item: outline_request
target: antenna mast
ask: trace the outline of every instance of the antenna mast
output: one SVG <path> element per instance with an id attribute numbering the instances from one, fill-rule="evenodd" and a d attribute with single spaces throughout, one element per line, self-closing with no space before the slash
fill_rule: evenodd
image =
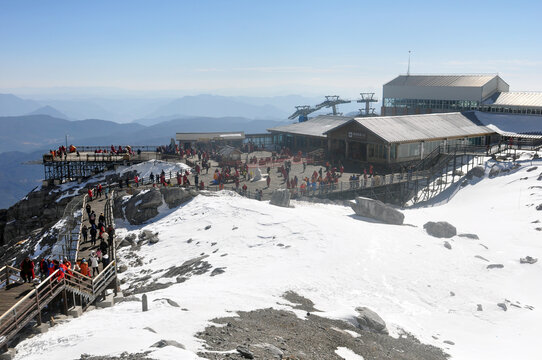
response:
<path id="1" fill-rule="evenodd" d="M 407 76 L 410 76 L 410 70 L 411 54 L 411 49 L 410 51 L 409 49 L 408 54 L 409 52 L 408 61 Z"/>

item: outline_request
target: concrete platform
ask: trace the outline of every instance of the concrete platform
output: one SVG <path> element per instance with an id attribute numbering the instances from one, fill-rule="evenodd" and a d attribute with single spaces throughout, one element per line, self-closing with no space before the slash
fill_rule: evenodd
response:
<path id="1" fill-rule="evenodd" d="M 110 294 L 105 297 L 105 300 L 97 302 L 96 305 L 96 307 L 101 308 L 106 308 L 114 306 L 115 303 L 114 298 L 114 294 Z"/>
<path id="2" fill-rule="evenodd" d="M 82 307 L 80 306 L 76 306 L 71 308 L 68 310 L 68 315 L 74 317 L 72 318 L 77 318 L 81 316 L 83 312 Z"/>
<path id="3" fill-rule="evenodd" d="M 39 334 L 46 333 L 48 330 L 50 326 L 46 323 L 42 323 L 42 324 L 33 328 L 32 330 L 35 334 Z"/>

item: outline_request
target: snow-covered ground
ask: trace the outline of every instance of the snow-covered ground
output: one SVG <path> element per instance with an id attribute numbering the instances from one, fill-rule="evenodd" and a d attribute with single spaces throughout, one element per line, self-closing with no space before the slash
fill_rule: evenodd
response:
<path id="1" fill-rule="evenodd" d="M 214 317 L 231 316 L 235 312 L 269 307 L 292 310 L 280 295 L 290 289 L 312 300 L 325 317 L 349 320 L 356 315 L 354 308 L 365 305 L 375 311 L 386 321 L 391 334 L 396 336 L 403 328 L 424 342 L 441 347 L 455 359 L 539 359 L 538 344 L 542 321 L 541 261 L 533 265 L 519 263 L 519 259 L 528 255 L 542 260 L 541 224 L 542 212 L 535 209 L 542 201 L 542 181 L 536 181 L 542 170 L 542 162 L 535 162 L 537 170 L 528 172 L 530 162 L 510 173 L 490 179 L 485 178 L 461 189 L 445 205 L 405 210 L 405 225 L 397 226 L 377 223 L 355 216 L 350 207 L 292 202 L 295 208 L 280 208 L 225 192 L 212 196 L 199 196 L 175 210 L 168 210 L 155 221 L 141 228 L 159 232 L 160 241 L 153 245 L 145 245 L 136 253 L 144 259 L 144 264 L 120 275 L 129 282 L 142 276 L 144 270 L 161 270 L 149 282 L 159 278 L 161 283 L 174 283 L 170 287 L 148 293 L 150 311 L 141 313 L 141 303 L 132 301 L 120 303 L 112 308 L 88 312 L 81 317 L 19 344 L 17 359 L 68 358 L 78 358 L 81 353 L 99 355 L 152 350 L 150 357 L 164 359 L 196 359 L 202 344 L 194 335 L 205 328 Z M 210 273 L 195 275 L 179 284 L 175 278 L 160 278 L 166 269 L 202 255 L 209 255 L 204 260 L 226 272 L 211 278 Z M 449 240 L 452 250 L 443 247 L 443 240 L 429 236 L 422 227 L 426 221 L 447 221 L 456 226 L 459 233 L 478 234 L 479 240 L 456 236 Z M 186 350 L 170 346 L 160 349 L 148 347 L 161 339 L 175 340 L 185 345 Z M 338 348 L 337 353 L 346 358 L 357 359 L 351 349 Z M 121 236 L 140 229 L 118 228 Z M 486 269 L 487 264 L 504 264 L 503 269 Z M 123 247 L 119 252 L 122 261 L 130 250 Z M 508 300 L 506 313 L 496 305 Z M 175 300 L 181 307 L 171 306 L 164 298 Z M 302 318 L 305 312 L 294 310 Z M 484 311 L 476 311 L 479 303 Z"/>

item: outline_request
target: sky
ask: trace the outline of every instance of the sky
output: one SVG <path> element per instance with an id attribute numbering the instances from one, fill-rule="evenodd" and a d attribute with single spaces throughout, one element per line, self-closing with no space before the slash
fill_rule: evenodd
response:
<path id="1" fill-rule="evenodd" d="M 266 96 L 284 94 L 318 95 L 335 93 L 351 97 L 362 91 L 380 91 L 384 83 L 407 71 L 408 51 L 412 51 L 411 74 L 499 73 L 510 85 L 512 91 L 542 91 L 542 49 L 539 45 L 541 1 L 372 1 L 211 1 L 126 1 L 0 0 L 0 89 L 45 88 L 102 88 L 186 94 L 209 93 L 225 95 L 253 95 Z"/>

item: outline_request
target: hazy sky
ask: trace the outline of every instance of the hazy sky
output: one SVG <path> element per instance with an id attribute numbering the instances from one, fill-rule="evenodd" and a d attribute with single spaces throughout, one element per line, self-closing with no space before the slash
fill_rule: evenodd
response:
<path id="1" fill-rule="evenodd" d="M 360 1 L 238 1 L 234 0 L 208 1 L 92 1 L 0 0 L 0 88 L 41 87 L 113 87 L 135 90 L 180 90 L 184 93 L 206 92 L 229 95 L 268 95 L 300 93 L 305 95 L 333 93 L 349 96 L 368 90 L 381 90 L 383 84 L 407 70 L 408 50 L 413 50 L 411 73 L 499 73 L 510 85 L 512 90 L 542 91 L 542 26 L 540 20 L 542 1 Z"/>

